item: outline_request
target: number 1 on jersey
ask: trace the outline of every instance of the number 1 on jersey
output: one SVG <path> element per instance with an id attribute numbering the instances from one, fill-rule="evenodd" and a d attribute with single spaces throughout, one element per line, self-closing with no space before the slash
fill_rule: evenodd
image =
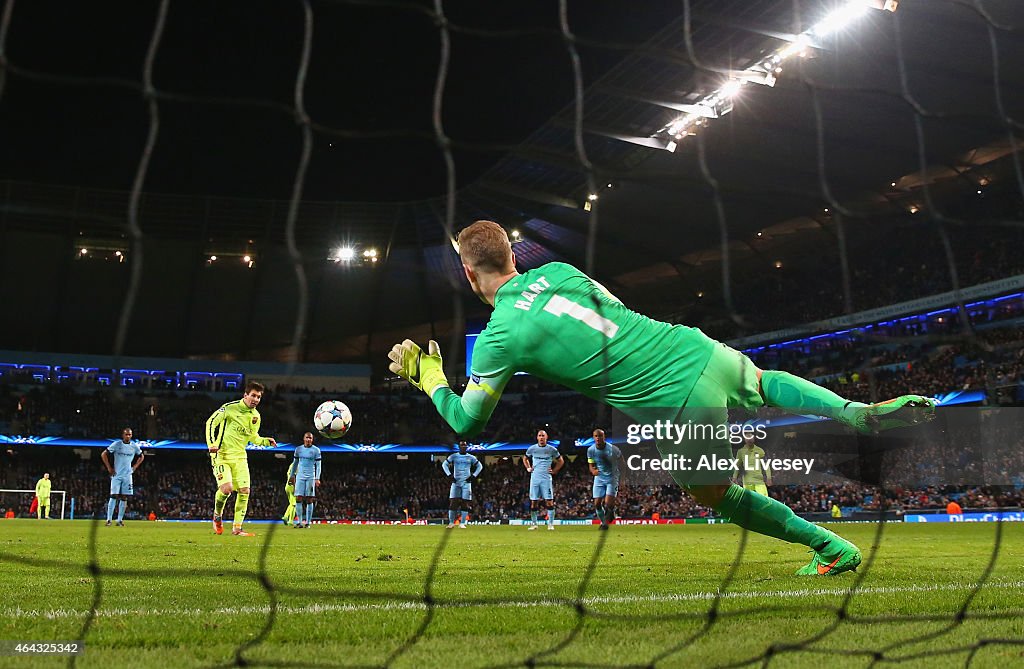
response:
<path id="1" fill-rule="evenodd" d="M 620 327 L 610 320 L 601 316 L 594 310 L 567 299 L 556 294 L 551 296 L 543 310 L 560 318 L 564 314 L 585 324 L 609 338 L 613 338 Z"/>

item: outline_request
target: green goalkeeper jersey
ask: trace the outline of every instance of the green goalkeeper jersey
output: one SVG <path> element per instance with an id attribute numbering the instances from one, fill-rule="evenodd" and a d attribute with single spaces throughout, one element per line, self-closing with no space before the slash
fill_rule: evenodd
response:
<path id="1" fill-rule="evenodd" d="M 571 265 L 552 262 L 512 278 L 497 290 L 492 317 L 474 345 L 470 382 L 461 398 L 448 388 L 439 388 L 431 397 L 439 412 L 456 432 L 471 436 L 483 429 L 512 374 L 521 371 L 555 382 L 633 414 L 643 408 L 683 406 L 710 357 L 716 342 L 695 328 L 664 323 L 630 310 L 599 284 Z"/>
<path id="2" fill-rule="evenodd" d="M 219 456 L 222 460 L 246 457 L 245 449 L 249 443 L 259 446 L 269 446 L 269 439 L 259 435 L 261 417 L 258 410 L 250 408 L 241 400 L 224 404 L 210 416 L 206 424 L 206 441 L 208 448 L 215 446 L 219 448 Z"/>
<path id="3" fill-rule="evenodd" d="M 35 489 L 36 497 L 39 499 L 45 499 L 50 498 L 52 482 L 48 479 L 41 478 L 37 483 Z"/>

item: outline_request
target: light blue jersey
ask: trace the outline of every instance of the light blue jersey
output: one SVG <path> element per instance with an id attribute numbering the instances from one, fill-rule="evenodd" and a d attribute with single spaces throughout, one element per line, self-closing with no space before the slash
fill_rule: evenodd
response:
<path id="1" fill-rule="evenodd" d="M 290 477 L 294 477 L 297 481 L 303 479 L 308 479 L 319 480 L 321 476 L 321 468 L 322 458 L 320 449 L 316 446 L 307 447 L 303 445 L 295 448 L 293 462 L 289 471 Z"/>
<path id="2" fill-rule="evenodd" d="M 141 449 L 136 441 L 126 444 L 121 440 L 117 440 L 110 444 L 106 450 L 113 455 L 114 477 L 130 476 L 132 473 L 132 464 L 135 458 L 142 453 Z"/>
<path id="3" fill-rule="evenodd" d="M 529 489 L 531 501 L 553 499 L 552 464 L 561 457 L 559 451 L 551 445 L 542 446 L 535 444 L 526 449 L 526 457 L 531 458 L 532 470 Z"/>
<path id="4" fill-rule="evenodd" d="M 483 466 L 475 455 L 469 454 L 453 453 L 443 462 L 442 467 L 446 475 L 451 476 L 459 483 L 464 482 L 471 476 L 475 477 L 479 475 L 482 470 Z"/>
<path id="5" fill-rule="evenodd" d="M 322 459 L 320 449 L 315 446 L 307 447 L 303 445 L 295 448 L 293 463 L 289 471 L 290 477 L 295 477 L 295 488 L 294 493 L 296 497 L 307 498 L 313 498 L 316 494 L 316 487 L 315 482 L 320 480 Z"/>
<path id="6" fill-rule="evenodd" d="M 606 444 L 603 449 L 599 449 L 594 445 L 589 447 L 587 453 L 587 459 L 588 463 L 593 464 L 599 472 L 599 476 L 606 479 L 613 479 L 617 480 L 619 477 L 619 465 L 621 457 L 621 452 L 619 448 L 612 444 Z"/>
<path id="7" fill-rule="evenodd" d="M 530 458 L 533 470 L 531 474 L 531 481 L 540 481 L 545 480 L 550 481 L 551 477 L 552 463 L 561 457 L 559 451 L 554 447 L 550 445 L 541 446 L 535 443 L 526 450 L 526 457 Z"/>
<path id="8" fill-rule="evenodd" d="M 619 468 L 621 452 L 616 446 L 607 443 L 603 449 L 599 449 L 594 445 L 589 447 L 587 453 L 588 463 L 594 466 L 598 471 L 598 475 L 594 477 L 593 488 L 593 495 L 595 499 L 605 497 L 616 497 L 618 493 L 620 472 Z"/>

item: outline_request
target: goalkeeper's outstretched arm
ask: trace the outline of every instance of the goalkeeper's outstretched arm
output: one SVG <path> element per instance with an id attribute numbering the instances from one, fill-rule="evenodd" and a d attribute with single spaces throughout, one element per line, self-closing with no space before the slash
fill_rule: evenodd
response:
<path id="1" fill-rule="evenodd" d="M 390 363 L 389 369 L 428 394 L 438 411 L 455 432 L 464 436 L 474 436 L 484 428 L 500 398 L 501 394 L 513 373 L 510 369 L 488 363 L 495 356 L 478 341 L 474 356 L 474 369 L 466 389 L 461 397 L 452 391 L 443 371 L 443 364 L 438 344 L 434 341 L 429 341 L 427 353 L 408 338 L 401 344 L 395 345 L 389 354 Z M 480 369 L 495 369 L 496 371 L 477 373 L 478 363 Z"/>

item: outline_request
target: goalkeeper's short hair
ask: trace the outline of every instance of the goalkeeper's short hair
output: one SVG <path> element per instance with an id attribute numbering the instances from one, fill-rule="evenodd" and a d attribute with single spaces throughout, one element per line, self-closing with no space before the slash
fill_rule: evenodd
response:
<path id="1" fill-rule="evenodd" d="M 510 240 L 505 230 L 495 222 L 487 220 L 478 220 L 460 232 L 458 238 L 459 252 L 463 262 L 475 270 L 490 273 L 507 273 L 514 270 Z"/>

